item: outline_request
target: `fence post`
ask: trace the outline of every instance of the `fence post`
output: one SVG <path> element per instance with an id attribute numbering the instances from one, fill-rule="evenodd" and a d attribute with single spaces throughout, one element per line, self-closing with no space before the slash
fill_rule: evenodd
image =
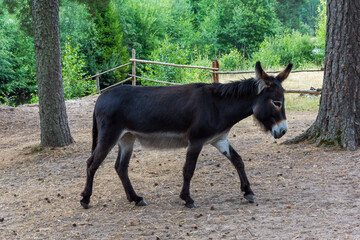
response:
<path id="1" fill-rule="evenodd" d="M 137 62 L 133 61 L 132 66 L 132 77 L 133 75 L 132 84 L 134 86 L 136 86 L 136 63 Z M 135 49 L 132 49 L 132 59 L 136 59 L 136 53 Z"/>
<path id="2" fill-rule="evenodd" d="M 213 80 L 213 82 L 218 83 L 219 81 L 219 74 L 215 72 L 219 71 L 217 70 L 213 70 L 212 76 Z M 217 59 L 213 61 L 212 62 L 212 67 L 215 68 L 219 68 L 219 66 L 218 59 Z"/>
<path id="3" fill-rule="evenodd" d="M 99 79 L 99 74 L 97 71 L 96 76 L 96 93 L 99 94 L 101 93 Z"/>

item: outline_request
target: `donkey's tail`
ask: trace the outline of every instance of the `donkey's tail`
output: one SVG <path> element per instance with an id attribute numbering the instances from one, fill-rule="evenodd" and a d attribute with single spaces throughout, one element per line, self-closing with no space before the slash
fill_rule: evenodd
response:
<path id="1" fill-rule="evenodd" d="M 93 117 L 93 122 L 92 135 L 93 139 L 92 144 L 92 153 L 93 153 L 97 145 L 98 139 L 98 133 L 97 122 L 95 114 L 95 112 L 94 110 Z"/>

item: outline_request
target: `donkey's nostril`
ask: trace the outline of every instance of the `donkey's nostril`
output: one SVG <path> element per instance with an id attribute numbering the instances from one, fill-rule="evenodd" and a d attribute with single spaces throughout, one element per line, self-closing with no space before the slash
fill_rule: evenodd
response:
<path id="1" fill-rule="evenodd" d="M 284 129 L 281 131 L 281 135 L 283 135 L 287 132 L 286 129 Z"/>

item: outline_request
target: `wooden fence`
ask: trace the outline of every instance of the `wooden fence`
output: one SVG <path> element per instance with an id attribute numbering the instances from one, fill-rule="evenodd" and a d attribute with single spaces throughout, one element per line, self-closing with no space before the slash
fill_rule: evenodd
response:
<path id="1" fill-rule="evenodd" d="M 116 67 L 83 79 L 79 80 L 80 81 L 96 78 L 96 84 L 97 88 L 96 92 L 99 93 L 103 92 L 111 88 L 124 83 L 128 81 L 132 80 L 132 85 L 136 85 L 137 79 L 142 79 L 148 81 L 165 84 L 172 85 L 178 85 L 181 83 L 168 82 L 150 79 L 136 75 L 136 63 L 151 64 L 157 65 L 161 65 L 173 67 L 198 69 L 209 70 L 212 75 L 213 82 L 219 82 L 219 74 L 234 74 L 255 73 L 255 71 L 219 71 L 220 67 L 217 59 L 212 62 L 212 67 L 195 66 L 189 65 L 184 65 L 168 63 L 160 62 L 145 60 L 136 59 L 136 53 L 134 48 L 132 51 L 132 57 L 129 61 L 131 62 Z M 130 75 L 129 73 L 129 77 L 117 83 L 105 88 L 100 90 L 100 82 L 99 77 L 102 75 L 115 70 L 128 66 L 128 65 L 132 65 L 132 70 Z M 285 93 L 293 93 L 308 94 L 321 95 L 321 88 L 314 90 L 286 90 Z M 291 72 L 313 72 L 324 71 L 322 70 L 313 69 L 307 70 L 295 70 Z M 277 73 L 281 71 L 267 71 L 267 73 Z"/>

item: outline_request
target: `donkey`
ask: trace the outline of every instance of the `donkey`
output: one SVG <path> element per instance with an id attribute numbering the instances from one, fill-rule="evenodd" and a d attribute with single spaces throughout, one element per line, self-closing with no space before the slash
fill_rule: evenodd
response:
<path id="1" fill-rule="evenodd" d="M 281 84 L 288 76 L 292 68 L 291 63 L 280 73 L 276 77 L 270 76 L 263 71 L 259 61 L 255 66 L 256 77 L 240 81 L 225 84 L 215 83 L 209 84 L 197 83 L 175 86 L 159 86 L 155 87 L 133 86 L 119 86 L 111 89 L 100 95 L 95 106 L 93 116 L 93 133 L 92 153 L 87 162 L 87 174 L 86 185 L 80 202 L 84 209 L 89 208 L 90 198 L 92 194 L 93 181 L 95 173 L 112 148 L 117 144 L 119 149 L 115 167 L 125 190 L 128 201 L 135 202 L 135 206 L 146 206 L 147 204 L 142 197 L 135 193 L 128 175 L 128 167 L 136 138 L 143 146 L 162 149 L 187 147 L 185 164 L 183 170 L 183 183 L 180 198 L 185 201 L 185 206 L 191 208 L 197 207 L 190 195 L 190 182 L 193 175 L 199 154 L 205 144 L 211 144 L 230 160 L 238 172 L 244 197 L 249 203 L 254 203 L 254 195 L 246 175 L 243 160 L 230 144 L 227 138 L 230 129 L 239 121 L 253 114 L 266 131 L 270 131 L 274 138 L 281 138 L 287 132 L 287 124 L 284 105 L 284 91 Z"/>

